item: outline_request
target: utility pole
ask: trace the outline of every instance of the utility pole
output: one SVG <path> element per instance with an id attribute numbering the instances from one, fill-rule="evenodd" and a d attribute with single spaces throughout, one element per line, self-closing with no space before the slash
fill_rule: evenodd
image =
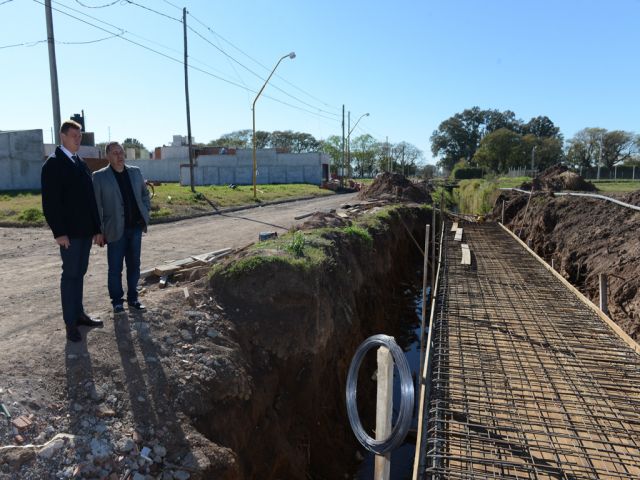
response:
<path id="1" fill-rule="evenodd" d="M 342 110 L 342 157 L 341 166 L 342 175 L 340 175 L 341 172 L 338 172 L 340 180 L 340 187 L 343 187 L 343 177 L 345 161 L 345 123 L 344 121 L 345 107 L 343 103 Z"/>
<path id="2" fill-rule="evenodd" d="M 534 167 L 535 153 L 537 146 L 538 145 L 534 145 L 532 149 L 531 160 L 531 172 L 532 178 L 534 175 Z"/>
<path id="3" fill-rule="evenodd" d="M 49 54 L 50 74 L 52 97 L 52 105 L 54 126 L 55 142 L 56 144 L 60 144 L 60 128 L 61 124 L 59 95 L 55 46 L 51 5 L 51 0 L 45 0 L 45 6 L 47 33 L 48 49 Z"/>
<path id="4" fill-rule="evenodd" d="M 186 18 L 187 12 L 186 7 L 183 10 L 183 21 L 184 43 L 184 60 L 185 82 L 185 93 L 186 103 L 187 123 L 188 145 L 190 172 L 190 181 L 191 191 L 195 193 L 194 182 L 194 170 L 192 146 L 192 140 L 190 116 L 189 87 L 188 89 L 188 65 L 187 61 L 188 57 L 187 50 L 187 25 Z"/>
<path id="5" fill-rule="evenodd" d="M 350 111 L 348 111 L 348 116 L 347 137 L 347 157 L 346 168 L 347 174 L 350 170 L 350 165 L 351 167 L 350 160 L 350 135 L 351 131 L 350 120 Z"/>

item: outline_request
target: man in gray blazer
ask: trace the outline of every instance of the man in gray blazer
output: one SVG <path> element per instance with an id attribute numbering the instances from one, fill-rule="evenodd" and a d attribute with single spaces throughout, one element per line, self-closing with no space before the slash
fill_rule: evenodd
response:
<path id="1" fill-rule="evenodd" d="M 122 278 L 123 260 L 126 264 L 127 288 L 127 301 L 129 308 L 141 311 L 146 309 L 138 300 L 137 285 L 140 275 L 141 238 L 149 223 L 150 201 L 149 193 L 139 168 L 125 165 L 124 150 L 118 142 L 111 142 L 105 147 L 109 165 L 93 174 L 93 185 L 101 223 L 102 236 L 101 243 L 107 243 L 108 267 L 108 290 L 115 313 L 122 313 L 124 309 Z"/>

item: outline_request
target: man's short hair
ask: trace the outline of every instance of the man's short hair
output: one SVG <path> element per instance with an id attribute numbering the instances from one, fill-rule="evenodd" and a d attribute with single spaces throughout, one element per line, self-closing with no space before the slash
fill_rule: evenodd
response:
<path id="1" fill-rule="evenodd" d="M 81 131 L 82 127 L 79 123 L 72 120 L 66 120 L 61 124 L 60 131 L 61 134 L 67 134 L 68 130 L 73 129 L 77 129 Z"/>
<path id="2" fill-rule="evenodd" d="M 108 154 L 113 147 L 117 146 L 121 146 L 119 142 L 115 141 L 111 142 L 110 142 L 106 145 L 105 150 L 106 154 Z"/>

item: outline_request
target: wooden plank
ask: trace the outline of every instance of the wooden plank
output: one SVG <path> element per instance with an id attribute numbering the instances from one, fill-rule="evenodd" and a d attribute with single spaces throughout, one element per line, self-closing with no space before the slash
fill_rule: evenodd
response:
<path id="1" fill-rule="evenodd" d="M 462 228 L 458 228 L 456 231 L 454 239 L 456 241 L 462 241 L 463 231 L 463 229 Z"/>
<path id="2" fill-rule="evenodd" d="M 458 224 L 457 222 L 453 222 L 452 226 L 450 231 L 452 232 L 456 232 L 458 228 Z"/>
<path id="3" fill-rule="evenodd" d="M 155 275 L 160 276 L 167 276 L 172 274 L 179 270 L 181 267 L 173 264 L 169 264 L 167 265 L 161 265 L 154 268 L 154 271 Z"/>
<path id="4" fill-rule="evenodd" d="M 471 265 L 471 252 L 468 244 L 464 243 L 461 244 L 462 253 L 462 257 L 461 264 L 464 265 Z"/>
<path id="5" fill-rule="evenodd" d="M 392 430 L 393 396 L 393 373 L 394 365 L 393 358 L 390 351 L 385 347 L 379 347 L 377 354 L 377 392 L 376 415 L 376 440 L 387 440 L 391 434 Z M 375 459 L 374 480 L 388 480 L 390 477 L 390 463 L 391 455 L 389 451 L 386 455 L 376 455 Z"/>

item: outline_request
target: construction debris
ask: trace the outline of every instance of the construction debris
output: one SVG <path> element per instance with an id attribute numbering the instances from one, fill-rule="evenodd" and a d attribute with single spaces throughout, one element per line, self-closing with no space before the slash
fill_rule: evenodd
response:
<path id="1" fill-rule="evenodd" d="M 159 288 L 165 288 L 170 278 L 174 277 L 179 278 L 185 277 L 196 270 L 209 266 L 224 257 L 232 253 L 233 248 L 225 248 L 215 251 L 193 256 L 170 262 L 145 270 L 141 272 L 141 278 L 146 279 L 152 276 L 159 277 Z"/>

